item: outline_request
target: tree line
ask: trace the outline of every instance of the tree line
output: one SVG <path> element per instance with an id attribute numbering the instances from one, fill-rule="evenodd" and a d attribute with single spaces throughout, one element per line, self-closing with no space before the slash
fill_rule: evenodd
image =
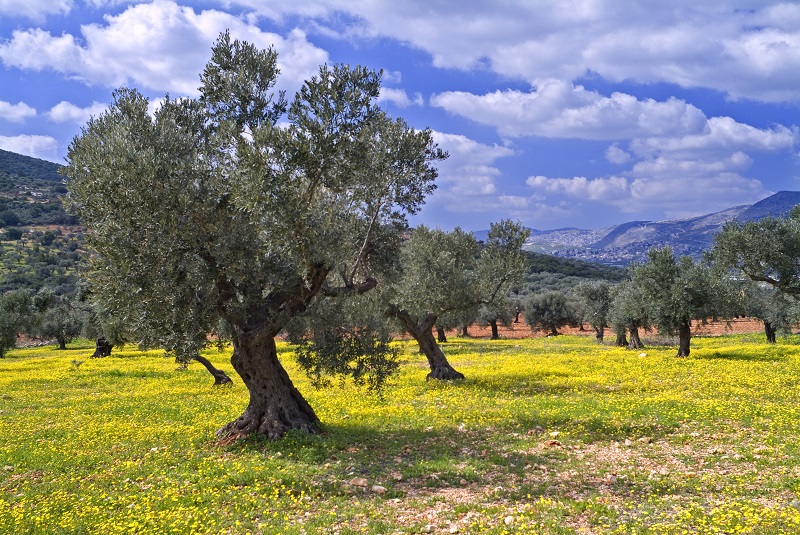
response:
<path id="1" fill-rule="evenodd" d="M 359 66 L 325 65 L 290 99 L 274 88 L 279 72 L 276 52 L 232 39 L 226 31 L 214 43 L 211 59 L 200 75 L 199 98 L 166 99 L 152 115 L 149 101 L 135 89 L 119 88 L 106 112 L 90 120 L 70 145 L 67 160 L 68 207 L 90 230 L 87 237 L 91 252 L 86 273 L 94 325 L 101 325 L 103 344 L 122 339 L 170 351 L 185 362 L 196 357 L 212 338 L 233 343 L 231 364 L 250 394 L 244 413 L 218 430 L 221 439 L 259 434 L 275 439 L 293 429 L 317 432 L 320 419 L 294 385 L 277 356 L 276 337 L 287 336 L 297 344 L 298 362 L 318 385 L 342 375 L 378 388 L 399 365 L 391 337 L 400 329 L 413 337 L 428 360 L 431 380 L 457 380 L 465 377 L 449 363 L 432 331 L 466 324 L 478 317 L 491 325 L 508 321 L 520 311 L 531 325 L 542 325 L 555 333 L 565 317 L 570 303 L 562 292 L 537 292 L 521 299 L 528 259 L 521 249 L 529 233 L 519 223 L 504 221 L 492 224 L 485 244 L 460 229 L 409 228 L 407 217 L 416 213 L 436 187 L 437 164 L 448 156 L 434 142 L 431 130 L 415 130 L 377 106 L 382 74 Z M 576 286 L 571 294 L 583 304 L 578 319 L 591 325 L 600 341 L 608 324 L 614 326 L 619 342 L 651 326 L 681 335 L 678 355 L 688 355 L 691 321 L 726 313 L 733 266 L 790 295 L 784 272 L 756 273 L 724 238 L 719 241 L 718 262 L 696 263 L 687 258 L 676 259 L 668 249 L 651 251 L 649 262 L 631 268 L 630 279 L 613 287 L 600 281 Z M 58 301 L 43 294 L 38 302 L 13 293 L 4 295 L 0 307 L 10 323 L 24 309 Z M 748 227 L 729 226 L 722 236 L 748 231 Z"/>

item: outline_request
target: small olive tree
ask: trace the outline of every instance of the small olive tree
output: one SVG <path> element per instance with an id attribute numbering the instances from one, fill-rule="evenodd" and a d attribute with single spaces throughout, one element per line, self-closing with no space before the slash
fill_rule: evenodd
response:
<path id="1" fill-rule="evenodd" d="M 32 301 L 29 293 L 23 290 L 14 290 L 0 295 L 0 358 L 3 358 L 8 350 L 15 348 L 18 335 L 29 330 L 31 326 L 30 320 L 33 312 Z"/>
<path id="2" fill-rule="evenodd" d="M 608 282 L 602 281 L 584 281 L 575 286 L 573 292 L 578 301 L 581 318 L 583 322 L 589 323 L 595 332 L 595 336 L 598 343 L 602 343 L 604 338 L 604 331 L 608 323 L 608 319 L 611 302 L 611 286 Z"/>
<path id="3" fill-rule="evenodd" d="M 649 317 L 661 333 L 678 334 L 679 340 L 677 357 L 685 357 L 690 355 L 691 325 L 692 320 L 703 320 L 711 318 L 728 317 L 735 313 L 736 299 L 731 286 L 715 274 L 706 262 L 696 262 L 686 255 L 676 260 L 670 247 L 651 249 L 648 253 L 648 262 L 633 266 L 631 270 L 632 278 L 646 305 Z"/>
<path id="4" fill-rule="evenodd" d="M 546 292 L 531 294 L 524 303 L 524 318 L 526 322 L 533 331 L 544 330 L 551 336 L 559 335 L 558 329 L 568 325 L 577 325 L 580 320 L 578 311 L 574 302 L 570 300 L 565 292 L 559 291 Z"/>
<path id="5" fill-rule="evenodd" d="M 509 221 L 491 224 L 486 244 L 482 248 L 472 234 L 456 229 L 450 233 L 437 229 L 433 230 L 423 226 L 416 228 L 403 246 L 401 260 L 402 275 L 393 287 L 393 294 L 389 295 L 388 315 L 394 318 L 419 344 L 428 361 L 430 368 L 429 379 L 462 379 L 464 375 L 451 366 L 432 334 L 432 330 L 438 319 L 489 304 L 504 298 L 521 282 L 527 264 L 521 248 L 530 232 L 519 224 Z"/>
<path id="6" fill-rule="evenodd" d="M 629 349 L 639 349 L 644 347 L 640 337 L 640 330 L 650 330 L 651 324 L 648 313 L 647 305 L 639 287 L 631 281 L 624 281 L 614 287 L 612 302 L 609 311 L 609 322 L 617 335 L 618 345 L 625 346 Z M 626 331 L 631 339 L 626 340 Z"/>

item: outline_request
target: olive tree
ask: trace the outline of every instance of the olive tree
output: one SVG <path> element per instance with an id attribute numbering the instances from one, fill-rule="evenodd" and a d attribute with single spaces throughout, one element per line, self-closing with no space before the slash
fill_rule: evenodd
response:
<path id="1" fill-rule="evenodd" d="M 84 321 L 86 310 L 79 301 L 68 296 L 55 293 L 52 288 L 43 288 L 34 296 L 33 303 L 37 313 L 31 333 L 44 338 L 54 338 L 57 342 L 60 350 L 65 350 L 67 343 L 80 335 Z"/>
<path id="2" fill-rule="evenodd" d="M 690 355 L 691 324 L 692 320 L 701 320 L 732 315 L 735 308 L 735 297 L 731 292 L 732 287 L 716 275 L 707 263 L 694 261 L 691 257 L 685 256 L 676 259 L 670 247 L 662 247 L 649 250 L 647 263 L 636 265 L 631 268 L 632 281 L 637 287 L 645 303 L 649 317 L 661 333 L 678 334 L 679 340 L 678 357 L 685 357 Z"/>
<path id="3" fill-rule="evenodd" d="M 644 347 L 640 337 L 640 329 L 649 330 L 651 325 L 645 300 L 640 288 L 631 281 L 624 281 L 614 287 L 612 294 L 612 300 L 609 311 L 609 321 L 617 335 L 618 341 L 617 345 L 625 346 L 629 349 L 639 349 Z M 626 330 L 630 337 L 629 342 L 625 336 Z"/>
<path id="4" fill-rule="evenodd" d="M 611 304 L 611 285 L 605 281 L 586 281 L 578 284 L 573 290 L 579 304 L 579 310 L 582 321 L 588 323 L 593 328 L 597 342 L 602 344 L 604 337 L 604 332 L 608 322 L 609 311 Z"/>
<path id="5" fill-rule="evenodd" d="M 524 303 L 524 319 L 532 330 L 546 330 L 549 336 L 559 336 L 558 329 L 568 325 L 575 325 L 579 323 L 579 314 L 575 303 L 569 299 L 565 292 L 557 290 L 531 294 Z"/>
<path id="6" fill-rule="evenodd" d="M 763 323 L 767 343 L 777 343 L 777 332 L 788 333 L 793 325 L 797 323 L 797 306 L 796 299 L 764 283 L 756 283 L 748 281 L 744 289 L 745 309 L 746 315 L 760 319 Z"/>
<path id="7" fill-rule="evenodd" d="M 757 221 L 740 222 L 734 221 L 727 223 L 715 238 L 712 254 L 716 267 L 722 270 L 731 269 L 741 272 L 754 281 L 769 284 L 787 295 L 800 296 L 800 207 L 795 207 L 788 216 L 783 218 L 767 217 Z"/>
<path id="8" fill-rule="evenodd" d="M 525 260 L 521 247 L 529 232 L 516 222 L 503 221 L 491 224 L 487 242 L 482 248 L 473 235 L 456 228 L 452 233 L 419 225 L 402 247 L 401 266 L 402 274 L 393 288 L 394 294 L 389 296 L 388 315 L 396 319 L 404 330 L 414 338 L 427 358 L 430 370 L 427 378 L 444 380 L 463 379 L 463 374 L 452 367 L 431 332 L 439 318 L 495 302 L 519 284 L 524 273 Z"/>
<path id="9" fill-rule="evenodd" d="M 0 294 L 0 358 L 3 358 L 9 349 L 13 349 L 16 345 L 16 341 L 19 334 L 28 330 L 31 327 L 30 320 L 33 310 L 31 297 L 25 290 L 16 290 Z"/>
<path id="10" fill-rule="evenodd" d="M 361 67 L 323 66 L 289 102 L 273 89 L 278 73 L 276 52 L 231 39 L 226 32 L 213 44 L 212 57 L 202 73 L 199 98 L 166 99 L 152 116 L 147 99 L 134 89 L 118 89 L 108 110 L 90 121 L 69 146 L 67 171 L 70 206 L 92 230 L 89 236 L 94 252 L 91 277 L 97 297 L 143 344 L 193 353 L 222 320 L 235 348 L 230 361 L 249 391 L 249 402 L 242 415 L 217 431 L 220 438 L 260 434 L 274 439 L 293 429 L 317 431 L 319 417 L 291 381 L 277 357 L 275 338 L 293 318 L 304 313 L 317 298 L 367 292 L 378 284 L 372 274 L 375 263 L 392 254 L 377 233 L 402 231 L 406 214 L 417 212 L 435 186 L 436 162 L 447 156 L 434 144 L 430 130 L 415 131 L 400 119 L 392 119 L 375 104 L 380 91 L 380 74 Z"/>

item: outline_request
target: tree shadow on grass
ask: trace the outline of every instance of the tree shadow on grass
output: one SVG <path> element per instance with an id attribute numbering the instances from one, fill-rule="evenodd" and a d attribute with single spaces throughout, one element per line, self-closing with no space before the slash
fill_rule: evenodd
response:
<path id="1" fill-rule="evenodd" d="M 691 357 L 700 360 L 722 360 L 739 361 L 768 362 L 781 361 L 785 359 L 785 355 L 771 352 L 766 352 L 755 349 L 751 351 L 739 349 L 733 350 L 695 351 L 692 352 Z"/>
<path id="2" fill-rule="evenodd" d="M 345 495 L 374 496 L 373 486 L 378 484 L 383 498 L 395 498 L 451 492 L 465 492 L 481 496 L 498 488 L 505 499 L 552 495 L 555 487 L 563 488 L 563 483 L 542 475 L 562 471 L 566 463 L 579 462 L 576 452 L 592 443 L 611 443 L 643 437 L 656 440 L 675 431 L 673 427 L 648 423 L 614 423 L 614 418 L 585 416 L 577 427 L 570 416 L 534 415 L 485 428 L 457 424 L 435 427 L 402 426 L 402 422 L 386 422 L 391 428 L 374 429 L 367 424 L 339 421 L 323 425 L 320 434 L 292 433 L 278 441 L 250 438 L 225 447 L 229 451 L 261 455 L 273 461 L 279 458 L 283 471 L 290 465 L 305 476 L 294 480 L 295 491 L 318 496 Z"/>

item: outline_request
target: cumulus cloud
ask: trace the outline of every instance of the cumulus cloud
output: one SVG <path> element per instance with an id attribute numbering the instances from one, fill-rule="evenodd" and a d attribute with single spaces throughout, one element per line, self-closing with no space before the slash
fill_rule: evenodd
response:
<path id="1" fill-rule="evenodd" d="M 700 154 L 724 154 L 736 151 L 775 151 L 790 150 L 797 142 L 798 134 L 796 130 L 780 125 L 767 129 L 760 129 L 746 124 L 740 123 L 729 117 L 715 117 L 708 120 L 707 125 L 701 132 L 671 137 L 647 137 L 635 140 L 630 144 L 633 152 L 644 157 L 667 153 L 677 156 L 688 156 Z"/>
<path id="2" fill-rule="evenodd" d="M 40 21 L 48 15 L 69 13 L 73 6 L 73 0 L 0 0 L 0 15 L 7 16 L 18 16 Z"/>
<path id="3" fill-rule="evenodd" d="M 58 141 L 54 138 L 49 136 L 29 135 L 19 135 L 17 136 L 0 136 L 0 148 L 4 150 L 61 163 L 58 158 L 59 146 Z"/>
<path id="4" fill-rule="evenodd" d="M 483 196 L 495 193 L 496 189 L 495 179 L 502 173 L 494 164 L 497 159 L 513 155 L 514 151 L 506 147 L 495 145 L 487 145 L 479 143 L 462 135 L 433 132 L 434 139 L 440 147 L 448 152 L 450 157 L 439 165 L 440 175 L 439 183 L 442 190 L 439 194 L 449 196 Z"/>
<path id="5" fill-rule="evenodd" d="M 0 101 L 0 119 L 16 123 L 20 123 L 24 121 L 28 118 L 35 117 L 37 113 L 35 109 L 22 102 L 16 104 L 12 104 L 4 101 Z"/>
<path id="6" fill-rule="evenodd" d="M 66 101 L 61 101 L 50 109 L 47 113 L 47 117 L 54 122 L 61 123 L 73 123 L 81 125 L 85 123 L 92 117 L 97 117 L 107 109 L 107 105 L 102 103 L 94 102 L 89 106 L 82 108 Z"/>
<path id="7" fill-rule="evenodd" d="M 401 89 L 382 87 L 378 100 L 379 102 L 383 101 L 391 103 L 398 107 L 405 108 L 412 106 L 422 106 L 424 102 L 422 94 L 418 92 L 414 94 L 413 98 L 409 97 L 405 91 Z"/>
<path id="8" fill-rule="evenodd" d="M 631 196 L 625 203 L 618 203 L 621 211 L 634 211 L 640 208 L 660 208 L 668 218 L 679 218 L 690 217 L 708 213 L 738 205 L 751 203 L 768 196 L 771 192 L 767 190 L 759 180 L 746 177 L 734 172 L 723 172 L 703 176 L 701 180 L 691 176 L 674 176 L 633 180 L 630 186 Z"/>
<path id="9" fill-rule="evenodd" d="M 526 184 L 535 190 L 542 190 L 552 193 L 561 193 L 576 198 L 597 201 L 614 201 L 628 197 L 630 193 L 627 179 L 620 177 L 616 177 L 588 179 L 584 177 L 564 178 L 550 178 L 542 176 L 533 176 L 526 179 Z"/>
<path id="10" fill-rule="evenodd" d="M 41 29 L 14 31 L 10 40 L 0 45 L 0 59 L 5 65 L 24 69 L 57 71 L 92 85 L 119 86 L 132 83 L 148 89 L 195 96 L 199 83 L 198 75 L 209 58 L 211 45 L 222 31 L 229 28 L 233 37 L 246 40 L 261 48 L 272 46 L 278 51 L 281 74 L 279 88 L 294 91 L 329 58 L 327 53 L 308 42 L 303 31 L 294 30 L 286 37 L 263 31 L 243 18 L 215 10 L 196 11 L 167 0 L 157 0 L 152 3 L 132 6 L 116 16 L 106 15 L 104 24 L 90 24 L 81 26 L 81 38 L 68 34 L 55 36 Z"/>
<path id="11" fill-rule="evenodd" d="M 681 100 L 673 98 L 661 102 L 650 99 L 641 99 L 622 93 L 614 93 L 609 97 L 563 81 L 548 80 L 529 92 L 510 90 L 479 95 L 458 91 L 441 93 L 430 97 L 431 105 L 443 108 L 447 111 L 496 128 L 503 136 L 522 136 L 531 135 L 554 138 L 574 138 L 604 140 L 615 140 L 639 137 L 684 135 L 690 133 L 700 133 L 706 127 L 706 118 L 701 110 Z"/>
<path id="12" fill-rule="evenodd" d="M 622 149 L 617 145 L 613 144 L 607 149 L 605 154 L 606 160 L 610 162 L 615 164 L 622 165 L 629 162 L 632 158 L 631 154 L 626 151 Z"/>
<path id="13" fill-rule="evenodd" d="M 355 2 L 348 0 L 274 0 L 266 3 L 256 0 L 234 0 L 235 4 L 246 6 L 270 18 L 281 19 L 291 14 L 314 18 L 317 25 L 328 23 L 331 34 L 392 38 L 429 53 L 435 66 L 468 70 L 489 69 L 507 77 L 533 81 L 549 78 L 572 80 L 591 72 L 613 81 L 630 80 L 643 83 L 666 82 L 683 86 L 711 88 L 734 97 L 770 101 L 800 101 L 800 5 L 790 2 L 751 3 L 741 10 L 726 2 L 700 2 L 679 0 L 668 2 L 614 2 L 587 0 L 571 3 L 567 10 L 560 0 L 533 2 L 518 0 L 490 6 L 481 2 L 463 2 L 456 10 L 446 3 L 434 4 L 424 0 Z M 349 15 L 343 26 L 341 14 Z"/>

